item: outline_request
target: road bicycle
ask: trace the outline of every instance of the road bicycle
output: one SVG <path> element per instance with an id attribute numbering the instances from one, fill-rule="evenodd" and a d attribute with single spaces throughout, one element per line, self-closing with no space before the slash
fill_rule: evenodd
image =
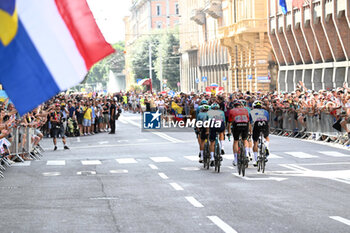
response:
<path id="1" fill-rule="evenodd" d="M 221 148 L 220 146 L 218 133 L 216 134 L 215 143 L 214 155 L 215 163 L 215 171 L 219 173 L 220 173 L 221 162 L 222 160 L 221 152 Z"/>
<path id="2" fill-rule="evenodd" d="M 205 168 L 209 169 L 210 165 L 210 157 L 209 142 L 208 138 L 206 138 L 205 141 L 204 149 L 203 154 L 203 164 L 204 168 Z"/>
<path id="3" fill-rule="evenodd" d="M 240 137 L 238 144 L 238 151 L 237 166 L 238 174 L 244 176 L 245 176 L 245 170 L 248 164 L 248 158 L 247 158 L 244 144 L 242 138 Z"/>
<path id="4" fill-rule="evenodd" d="M 257 160 L 257 171 L 260 172 L 264 173 L 267 160 L 267 154 L 266 152 L 267 148 L 265 143 L 265 139 L 262 132 L 260 132 L 258 148 L 259 150 L 259 152 Z"/>

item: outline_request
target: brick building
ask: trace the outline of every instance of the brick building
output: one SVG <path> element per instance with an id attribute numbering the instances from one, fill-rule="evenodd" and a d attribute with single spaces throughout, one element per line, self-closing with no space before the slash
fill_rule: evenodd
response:
<path id="1" fill-rule="evenodd" d="M 286 15 L 283 14 L 279 5 L 279 0 L 268 0 L 268 11 L 269 17 L 268 22 L 269 32 L 269 36 L 277 61 L 280 67 L 278 77 L 279 89 L 283 91 L 292 91 L 299 81 L 303 81 L 307 88 L 316 90 L 323 89 L 331 89 L 342 86 L 344 81 L 350 82 L 349 58 L 350 54 L 350 0 L 307 0 L 301 8 L 292 7 L 292 1 L 286 1 L 288 11 Z"/>

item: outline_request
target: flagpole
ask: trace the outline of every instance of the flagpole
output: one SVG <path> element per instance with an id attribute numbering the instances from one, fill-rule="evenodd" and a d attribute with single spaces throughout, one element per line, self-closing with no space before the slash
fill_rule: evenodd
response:
<path id="1" fill-rule="evenodd" d="M 150 83 L 151 92 L 152 94 L 152 55 L 151 44 L 149 44 L 149 73 L 151 84 Z"/>

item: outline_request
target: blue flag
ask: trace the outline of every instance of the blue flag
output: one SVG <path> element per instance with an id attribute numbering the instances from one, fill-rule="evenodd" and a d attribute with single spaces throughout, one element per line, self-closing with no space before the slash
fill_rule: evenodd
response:
<path id="1" fill-rule="evenodd" d="M 283 14 L 287 14 L 288 10 L 287 9 L 286 0 L 279 0 L 279 4 L 281 7 Z"/>

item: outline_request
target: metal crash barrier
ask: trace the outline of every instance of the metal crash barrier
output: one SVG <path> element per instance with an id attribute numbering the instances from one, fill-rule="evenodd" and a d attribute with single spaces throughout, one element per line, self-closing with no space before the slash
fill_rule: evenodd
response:
<path id="1" fill-rule="evenodd" d="M 13 129 L 11 135 L 13 136 L 7 139 L 1 139 L 7 142 L 3 142 L 1 146 L 3 147 L 2 152 L 5 152 L 1 154 L 0 163 L 0 177 L 4 178 L 4 171 L 14 164 L 10 161 L 15 161 L 19 163 L 23 163 L 25 159 L 35 160 L 39 160 L 42 158 L 42 154 L 43 150 L 40 145 L 34 145 L 35 139 L 34 141 L 35 136 L 34 129 L 28 127 L 20 126 Z M 9 142 L 11 145 L 7 146 Z"/>
<path id="2" fill-rule="evenodd" d="M 336 121 L 335 117 L 328 113 L 322 112 L 318 114 L 306 114 L 302 115 L 302 122 L 298 119 L 300 115 L 296 114 L 296 113 L 289 110 L 283 110 L 281 111 L 270 111 L 270 125 L 271 133 L 277 135 L 287 137 L 299 138 L 308 140 L 312 140 L 328 142 L 337 143 L 346 146 L 350 146 L 350 141 L 344 129 L 343 128 L 341 132 L 332 127 Z M 349 123 L 347 126 L 350 127 Z"/>

